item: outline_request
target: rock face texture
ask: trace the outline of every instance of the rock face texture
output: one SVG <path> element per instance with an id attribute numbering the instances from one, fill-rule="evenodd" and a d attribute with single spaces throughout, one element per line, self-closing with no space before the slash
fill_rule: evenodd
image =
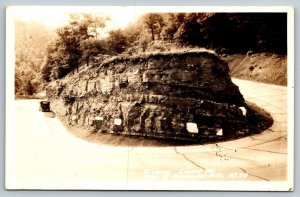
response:
<path id="1" fill-rule="evenodd" d="M 68 76 L 62 80 L 53 82 L 47 86 L 47 95 L 51 103 L 51 108 L 66 124 L 80 126 L 87 128 L 92 132 L 98 132 L 115 133 L 127 135 L 143 136 L 159 138 L 186 139 L 200 140 L 206 138 L 225 138 L 237 135 L 239 133 L 249 133 L 248 123 L 249 111 L 238 88 L 231 80 L 227 63 L 221 60 L 214 54 L 207 51 L 200 52 L 168 53 L 129 57 L 118 57 L 105 62 L 94 62 L 93 66 L 80 72 Z"/>

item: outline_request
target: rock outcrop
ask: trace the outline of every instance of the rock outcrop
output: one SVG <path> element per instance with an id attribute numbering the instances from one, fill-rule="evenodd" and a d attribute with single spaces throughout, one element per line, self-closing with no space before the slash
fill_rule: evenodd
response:
<path id="1" fill-rule="evenodd" d="M 186 139 L 200 140 L 208 138 L 226 138 L 241 134 L 246 134 L 250 132 L 249 126 L 249 110 L 238 88 L 231 80 L 227 63 L 220 59 L 214 54 L 208 51 L 173 53 L 164 53 L 130 57 L 119 57 L 103 62 L 94 62 L 93 66 L 85 70 L 66 77 L 60 81 L 52 82 L 47 88 L 47 95 L 51 103 L 52 110 L 67 124 L 85 127 L 92 132 L 104 132 L 128 135 L 143 136 L 159 138 Z"/>

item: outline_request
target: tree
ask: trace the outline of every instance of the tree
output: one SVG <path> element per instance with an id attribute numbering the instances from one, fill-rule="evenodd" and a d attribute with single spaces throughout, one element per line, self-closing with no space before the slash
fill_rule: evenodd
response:
<path id="1" fill-rule="evenodd" d="M 97 37 L 97 29 L 105 27 L 105 22 L 109 19 L 106 17 L 102 17 L 98 15 L 86 14 L 83 13 L 79 14 L 70 14 L 69 24 L 57 29 L 57 38 L 54 43 L 51 44 L 48 49 L 48 53 L 46 63 L 44 66 L 44 79 L 48 80 L 50 75 L 50 80 L 54 79 L 58 79 L 63 77 L 73 70 L 78 68 L 80 64 L 83 60 L 88 63 L 90 56 L 95 53 L 93 46 L 87 46 L 92 43 L 88 40 Z M 46 74 L 49 70 L 52 74 Z"/>
<path id="2" fill-rule="evenodd" d="M 172 42 L 176 41 L 174 39 L 174 37 L 175 33 L 178 31 L 179 27 L 183 24 L 185 15 L 184 13 L 168 13 L 164 15 L 164 19 L 165 25 L 162 30 L 161 33 L 162 40 L 163 39 L 167 41 Z"/>
<path id="3" fill-rule="evenodd" d="M 186 14 L 185 14 L 182 22 L 174 35 L 174 38 L 178 40 L 180 42 L 184 44 L 198 45 L 203 46 L 203 41 L 205 38 L 201 33 L 202 25 L 202 23 L 208 15 L 205 13 L 188 13 Z"/>
<path id="4" fill-rule="evenodd" d="M 160 39 L 160 33 L 162 29 L 163 25 L 164 27 L 164 22 L 163 18 L 161 14 L 154 13 L 150 13 L 143 16 L 143 20 L 146 27 L 147 28 L 149 29 L 151 36 L 153 42 L 156 38 L 159 39 Z"/>
<path id="5" fill-rule="evenodd" d="M 28 93 L 26 94 L 31 96 L 36 92 L 34 87 L 31 81 L 32 80 L 28 80 L 25 87 L 25 92 Z"/>
<path id="6" fill-rule="evenodd" d="M 110 20 L 110 18 L 109 17 L 97 14 L 92 15 L 90 14 L 83 14 L 85 22 L 86 23 L 88 24 L 88 33 L 91 35 L 93 35 L 93 37 L 98 38 L 98 31 L 100 28 L 104 28 L 105 26 L 106 21 Z"/>
<path id="7" fill-rule="evenodd" d="M 113 30 L 109 32 L 109 36 L 107 40 L 109 49 L 112 53 L 116 54 L 124 52 L 126 48 L 127 48 L 129 44 L 127 42 L 127 38 L 122 30 L 118 29 L 117 30 Z"/>
<path id="8" fill-rule="evenodd" d="M 53 29 L 47 27 L 40 23 L 31 21 L 27 22 L 17 20 L 15 23 L 15 95 L 22 95 L 26 96 L 28 94 L 26 90 L 27 81 L 31 80 L 34 87 L 35 91 L 42 89 L 43 83 L 41 83 L 42 79 L 40 74 L 45 56 L 46 56 L 46 49 L 49 41 L 54 40 L 54 34 Z M 40 83 L 35 83 L 36 80 Z"/>
<path id="9" fill-rule="evenodd" d="M 63 77 L 70 71 L 70 67 L 68 63 L 70 60 L 70 55 L 66 53 L 64 45 L 62 44 L 60 39 L 56 39 L 56 40 L 48 45 L 47 52 L 47 57 L 43 65 L 42 70 L 42 76 L 44 81 L 48 82 L 52 80 L 58 79 Z"/>
<path id="10" fill-rule="evenodd" d="M 52 69 L 49 62 L 49 57 L 44 63 L 42 67 L 41 73 L 42 77 L 42 79 L 46 82 L 50 82 L 51 80 L 50 76 L 51 76 Z"/>
<path id="11" fill-rule="evenodd" d="M 22 88 L 23 80 L 22 82 L 22 77 L 20 71 L 16 69 L 15 72 L 15 94 L 23 94 Z"/>
<path id="12" fill-rule="evenodd" d="M 106 44 L 104 40 L 102 40 L 95 38 L 91 38 L 81 41 L 80 46 L 80 48 L 82 52 L 82 60 L 86 62 L 87 66 L 89 66 L 89 62 L 91 57 L 99 54 L 103 54 L 107 52 L 107 48 Z"/>

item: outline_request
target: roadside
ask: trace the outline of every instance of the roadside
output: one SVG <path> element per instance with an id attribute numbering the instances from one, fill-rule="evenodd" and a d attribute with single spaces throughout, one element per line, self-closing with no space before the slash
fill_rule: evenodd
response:
<path id="1" fill-rule="evenodd" d="M 222 55 L 222 59 L 228 62 L 228 65 L 230 69 L 230 76 L 241 79 L 255 81 L 260 82 L 277 85 L 286 86 L 287 84 L 287 55 L 280 55 L 272 53 L 255 53 L 249 52 L 246 54 L 242 54 Z"/>

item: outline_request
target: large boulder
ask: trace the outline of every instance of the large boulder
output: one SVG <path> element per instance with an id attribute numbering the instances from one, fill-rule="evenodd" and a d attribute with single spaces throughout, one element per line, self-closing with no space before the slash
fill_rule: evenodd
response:
<path id="1" fill-rule="evenodd" d="M 129 57 L 119 56 L 104 62 L 97 62 L 90 68 L 78 74 L 68 76 L 64 79 L 50 84 L 47 89 L 48 96 L 52 103 L 51 107 L 63 120 L 67 124 L 86 127 L 94 132 L 104 132 L 161 138 L 200 140 L 213 137 L 220 138 L 235 136 L 239 133 L 249 133 L 247 111 L 244 99 L 238 88 L 231 80 L 227 63 L 217 57 L 214 53 L 207 51 L 199 51 L 195 52 L 173 53 L 163 53 Z"/>

